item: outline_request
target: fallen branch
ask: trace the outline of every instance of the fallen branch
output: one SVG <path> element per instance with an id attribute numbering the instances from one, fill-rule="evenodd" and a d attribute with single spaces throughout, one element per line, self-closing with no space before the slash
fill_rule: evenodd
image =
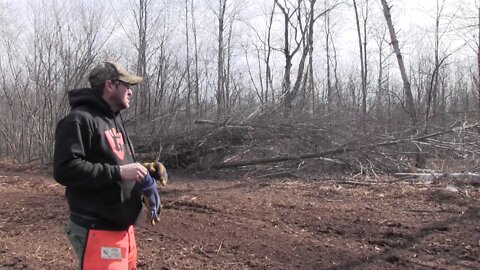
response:
<path id="1" fill-rule="evenodd" d="M 240 124 L 236 125 L 232 125 L 225 123 L 221 123 L 209 120 L 197 119 L 199 120 L 195 120 L 194 124 L 203 124 L 215 126 L 220 127 L 224 127 L 228 129 L 243 129 L 252 130 L 255 128 L 250 125 L 242 125 Z"/>
<path id="2" fill-rule="evenodd" d="M 355 151 L 379 147 L 390 146 L 399 144 L 403 143 L 416 142 L 430 138 L 442 135 L 449 133 L 462 131 L 474 128 L 479 127 L 478 123 L 470 125 L 452 128 L 442 131 L 420 136 L 387 141 L 357 146 L 349 147 L 342 147 L 329 150 L 321 152 L 305 154 L 301 155 L 289 155 L 270 158 L 241 161 L 222 163 L 217 164 L 212 166 L 211 168 L 218 169 L 225 168 L 229 168 L 252 165 L 264 164 L 281 162 L 293 160 L 297 160 L 318 158 Z"/>

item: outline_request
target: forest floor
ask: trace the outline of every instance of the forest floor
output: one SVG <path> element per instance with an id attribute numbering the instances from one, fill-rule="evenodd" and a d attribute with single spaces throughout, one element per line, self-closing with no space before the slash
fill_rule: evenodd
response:
<path id="1" fill-rule="evenodd" d="M 162 191 L 164 210 L 160 223 L 153 227 L 143 223 L 137 226 L 136 233 L 139 250 L 138 269 L 404 269 L 480 269 L 480 192 L 478 187 L 458 186 L 454 189 L 446 184 L 426 184 L 384 181 L 370 182 L 335 181 L 334 177 L 314 180 L 284 179 L 264 179 L 210 180 L 172 173 L 170 184 Z M 67 205 L 63 195 L 64 188 L 53 180 L 49 171 L 23 168 L 0 162 L 0 269 L 74 269 L 77 263 L 64 232 L 64 225 L 67 218 Z"/>

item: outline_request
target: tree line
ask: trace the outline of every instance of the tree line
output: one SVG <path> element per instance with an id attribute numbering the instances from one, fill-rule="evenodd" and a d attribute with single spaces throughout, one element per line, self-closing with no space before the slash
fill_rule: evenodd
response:
<path id="1" fill-rule="evenodd" d="M 120 61 L 130 70 L 144 77 L 144 83 L 135 87 L 132 107 L 123 115 L 129 132 L 143 151 L 161 154 L 172 137 L 194 132 L 200 127 L 194 120 L 203 119 L 226 124 L 247 122 L 305 124 L 320 127 L 337 128 L 345 143 L 359 137 L 422 136 L 445 128 L 457 122 L 475 122 L 480 114 L 480 3 L 476 1 L 455 2 L 438 0 L 429 8 L 401 6 L 402 0 L 271 0 L 267 1 L 233 0 L 182 1 L 124 0 L 120 1 L 44 1 L 4 2 L 0 7 L 1 41 L 0 80 L 0 157 L 11 160 L 48 162 L 52 159 L 54 131 L 57 121 L 68 112 L 67 94 L 70 89 L 87 86 L 86 76 L 94 65 L 107 59 Z M 409 29 L 401 20 L 408 7 L 423 13 L 421 24 Z M 418 144 L 412 152 L 421 167 L 426 154 Z M 325 139 L 335 144 L 338 137 Z"/>

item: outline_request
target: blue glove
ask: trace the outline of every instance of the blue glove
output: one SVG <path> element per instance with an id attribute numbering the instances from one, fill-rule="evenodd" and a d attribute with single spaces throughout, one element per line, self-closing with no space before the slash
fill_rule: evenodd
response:
<path id="1" fill-rule="evenodd" d="M 143 202 L 147 208 L 147 219 L 153 226 L 155 223 L 160 221 L 159 217 L 161 210 L 161 204 L 160 197 L 155 180 L 148 174 L 147 174 L 144 179 L 140 184 L 142 190 L 143 196 Z"/>

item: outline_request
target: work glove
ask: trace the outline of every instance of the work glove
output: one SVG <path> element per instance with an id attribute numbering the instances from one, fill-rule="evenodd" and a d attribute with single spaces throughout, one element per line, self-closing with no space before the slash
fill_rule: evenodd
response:
<path id="1" fill-rule="evenodd" d="M 157 187 L 156 182 L 148 173 L 140 184 L 142 190 L 143 196 L 142 200 L 145 205 L 147 209 L 147 220 L 150 224 L 155 225 L 155 223 L 160 221 L 159 217 L 161 212 L 161 207 L 162 209 L 160 198 Z"/>
<path id="2" fill-rule="evenodd" d="M 161 185 L 164 186 L 167 184 L 168 180 L 168 175 L 166 170 L 163 164 L 159 162 L 152 162 L 148 163 L 143 163 L 143 166 L 146 167 L 149 172 L 150 176 L 154 179 L 160 182 Z"/>

